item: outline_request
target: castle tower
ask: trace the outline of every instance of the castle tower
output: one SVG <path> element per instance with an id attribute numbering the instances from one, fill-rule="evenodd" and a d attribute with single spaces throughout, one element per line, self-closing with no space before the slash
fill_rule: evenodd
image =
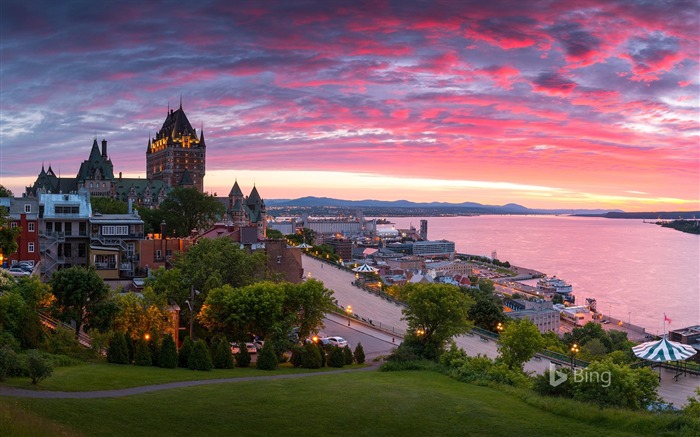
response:
<path id="1" fill-rule="evenodd" d="M 205 173 L 205 162 L 206 148 L 203 129 L 199 136 L 188 120 L 180 101 L 180 107 L 176 110 L 170 110 L 161 128 L 152 139 L 149 138 L 146 155 L 146 175 L 148 180 L 163 180 L 170 187 L 183 185 L 183 181 L 188 182 L 199 191 L 204 192 L 203 180 Z"/>

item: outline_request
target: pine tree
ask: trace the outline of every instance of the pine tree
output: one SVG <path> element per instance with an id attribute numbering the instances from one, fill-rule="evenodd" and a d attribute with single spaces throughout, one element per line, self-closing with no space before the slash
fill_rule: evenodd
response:
<path id="1" fill-rule="evenodd" d="M 343 350 L 345 362 L 345 365 L 352 365 L 354 360 L 353 354 L 350 348 L 346 345 L 342 350 Z"/>
<path id="2" fill-rule="evenodd" d="M 160 336 L 155 333 L 156 332 L 151 332 L 149 336 L 148 345 L 150 351 L 151 357 L 152 365 L 159 366 L 160 358 Z"/>
<path id="3" fill-rule="evenodd" d="M 234 367 L 234 363 L 230 345 L 226 338 L 220 338 L 216 345 L 213 356 L 213 364 L 214 368 L 221 369 L 230 369 Z"/>
<path id="4" fill-rule="evenodd" d="M 172 334 L 167 334 L 169 335 L 164 336 L 161 345 L 160 349 L 159 362 L 159 366 L 165 368 L 173 368 L 177 367 L 178 361 L 178 355 L 176 346 Z"/>
<path id="5" fill-rule="evenodd" d="M 189 356 L 191 355 L 194 345 L 194 343 L 190 337 L 186 337 L 181 348 L 178 353 L 178 367 L 184 368 L 188 367 Z"/>
<path id="6" fill-rule="evenodd" d="M 139 366 L 152 366 L 151 351 L 148 345 L 144 339 L 140 339 L 136 341 L 135 356 L 134 360 L 135 364 Z"/>
<path id="7" fill-rule="evenodd" d="M 258 354 L 256 365 L 257 368 L 263 370 L 274 370 L 277 368 L 278 362 L 277 356 L 272 341 L 266 341 L 262 349 Z"/>
<path id="8" fill-rule="evenodd" d="M 134 361 L 135 353 L 135 345 L 130 332 L 128 330 L 126 334 L 125 333 L 125 338 L 127 347 L 128 357 L 128 363 L 132 363 Z"/>
<path id="9" fill-rule="evenodd" d="M 111 363 L 120 364 L 129 364 L 128 352 L 126 338 L 122 332 L 115 332 L 112 336 L 109 343 L 107 353 L 107 361 Z"/>
<path id="10" fill-rule="evenodd" d="M 304 349 L 303 347 L 296 345 L 292 347 L 292 354 L 290 360 L 291 364 L 292 362 L 293 367 L 300 367 L 302 364 L 302 357 Z"/>
<path id="11" fill-rule="evenodd" d="M 332 346 L 329 353 L 328 364 L 329 367 L 334 367 L 339 368 L 345 366 L 345 355 L 342 349 L 336 346 Z"/>
<path id="12" fill-rule="evenodd" d="M 251 357 L 244 342 L 240 342 L 239 345 L 239 352 L 235 356 L 236 366 L 242 368 L 248 368 L 251 362 Z"/>
<path id="13" fill-rule="evenodd" d="M 210 371 L 212 368 L 212 362 L 208 347 L 204 341 L 200 339 L 195 343 L 191 353 L 189 357 L 188 364 L 188 368 L 192 370 Z"/>
<path id="14" fill-rule="evenodd" d="M 321 355 L 322 353 L 317 345 L 313 343 L 307 343 L 304 347 L 301 359 L 301 367 L 305 368 L 314 369 L 322 367 L 322 359 Z"/>
<path id="15" fill-rule="evenodd" d="M 365 354 L 362 346 L 361 343 L 358 343 L 355 349 L 354 354 L 354 358 L 356 363 L 359 364 L 364 364 L 365 362 Z"/>

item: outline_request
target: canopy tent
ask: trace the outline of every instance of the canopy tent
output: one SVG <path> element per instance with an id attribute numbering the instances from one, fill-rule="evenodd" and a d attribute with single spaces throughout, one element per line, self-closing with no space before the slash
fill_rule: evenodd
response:
<path id="1" fill-rule="evenodd" d="M 692 346 L 670 341 L 665 338 L 657 341 L 646 342 L 632 348 L 635 355 L 639 358 L 650 361 L 657 362 L 679 361 L 684 360 L 698 353 Z"/>
<path id="2" fill-rule="evenodd" d="M 305 242 L 297 246 L 298 248 L 307 249 L 312 247 L 312 246 L 307 244 L 307 242 L 306 244 Z"/>
<path id="3" fill-rule="evenodd" d="M 378 271 L 379 270 L 375 268 L 370 266 L 365 263 L 365 264 L 362 265 L 353 269 L 352 270 L 359 273 L 374 273 Z"/>

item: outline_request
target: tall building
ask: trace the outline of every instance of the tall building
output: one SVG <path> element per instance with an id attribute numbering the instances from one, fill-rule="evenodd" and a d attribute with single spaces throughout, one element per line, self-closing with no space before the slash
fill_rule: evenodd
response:
<path id="1" fill-rule="evenodd" d="M 428 240 L 428 222 L 426 219 L 422 219 L 421 221 L 420 219 L 420 230 L 419 234 L 422 240 Z"/>
<path id="2" fill-rule="evenodd" d="M 206 148 L 203 131 L 198 136 L 196 130 L 192 126 L 182 108 L 182 102 L 177 110 L 170 110 L 161 128 L 154 138 L 149 138 L 146 155 L 146 179 L 151 180 L 157 180 L 164 181 L 168 187 L 181 186 L 188 186 L 197 188 L 200 192 L 204 191 L 203 179 L 205 175 L 205 162 Z"/>

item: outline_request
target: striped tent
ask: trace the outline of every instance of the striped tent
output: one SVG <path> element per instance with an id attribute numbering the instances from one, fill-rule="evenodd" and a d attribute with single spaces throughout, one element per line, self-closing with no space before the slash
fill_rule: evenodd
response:
<path id="1" fill-rule="evenodd" d="M 676 342 L 669 341 L 664 338 L 660 340 L 643 343 L 632 348 L 635 355 L 639 358 L 650 361 L 657 362 L 679 361 L 684 360 L 698 353 L 692 346 L 686 345 Z"/>
<path id="2" fill-rule="evenodd" d="M 365 264 L 353 269 L 353 271 L 360 273 L 374 273 L 378 271 L 379 270 L 375 268 L 370 266 L 365 263 Z"/>

